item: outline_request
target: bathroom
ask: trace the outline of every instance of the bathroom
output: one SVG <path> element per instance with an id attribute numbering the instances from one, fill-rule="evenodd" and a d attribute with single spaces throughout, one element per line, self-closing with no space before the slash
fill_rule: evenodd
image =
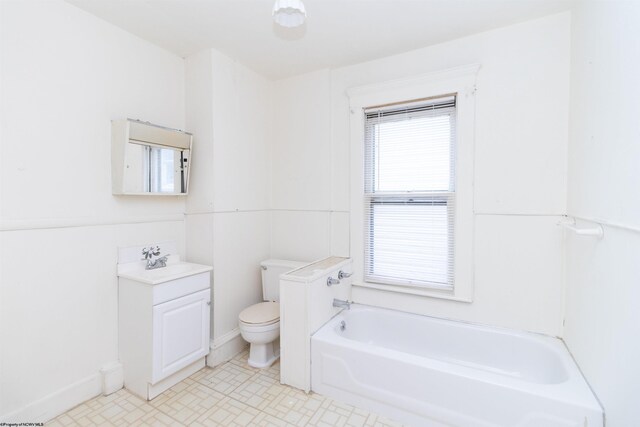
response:
<path id="1" fill-rule="evenodd" d="M 640 8 L 636 2 L 486 0 L 481 7 L 470 2 L 402 1 L 341 2 L 304 0 L 308 17 L 302 28 L 282 29 L 271 19 L 273 1 L 175 1 L 7 0 L 0 2 L 1 104 L 0 255 L 0 422 L 90 423 L 73 409 L 86 402 L 101 402 L 101 370 L 119 361 L 118 292 L 118 249 L 173 241 L 182 260 L 211 266 L 210 350 L 205 371 L 231 365 L 233 374 L 215 393 L 232 394 L 220 400 L 242 425 L 304 425 L 349 425 L 343 403 L 308 396 L 320 408 L 293 419 L 267 411 L 232 393 L 251 378 L 270 379 L 276 367 L 256 371 L 241 364 L 248 348 L 239 331 L 238 313 L 263 299 L 260 262 L 271 259 L 311 262 L 332 256 L 352 258 L 355 276 L 347 299 L 358 304 L 476 325 L 561 338 L 603 408 L 606 426 L 632 426 L 640 424 L 639 288 L 640 212 L 637 130 Z M 474 83 L 460 100 L 474 105 L 474 118 L 465 124 L 474 142 L 459 173 L 467 179 L 468 221 L 465 269 L 459 288 L 467 293 L 459 299 L 381 289 L 355 282 L 363 267 L 362 198 L 353 135 L 354 99 L 387 83 L 429 79 L 471 66 Z M 173 197 L 119 196 L 112 192 L 111 120 L 132 118 L 193 134 L 188 196 Z M 150 413 L 168 425 L 193 424 L 212 409 L 188 404 L 178 412 L 162 411 L 168 395 L 131 410 L 126 398 L 104 423 L 142 425 Z M 369 16 L 375 24 L 392 28 L 385 42 L 357 18 Z M 603 237 L 580 235 L 564 225 L 573 220 L 578 230 L 603 228 Z M 350 408 L 350 414 L 365 417 L 365 408 Z"/>

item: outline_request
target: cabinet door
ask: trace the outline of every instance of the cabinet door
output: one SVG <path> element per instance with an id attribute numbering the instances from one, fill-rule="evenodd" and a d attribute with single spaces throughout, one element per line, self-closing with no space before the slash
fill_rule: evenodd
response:
<path id="1" fill-rule="evenodd" d="M 157 305 L 153 306 L 153 361 L 152 384 L 176 372 L 182 368 L 209 354 L 210 290 L 204 290 Z"/>

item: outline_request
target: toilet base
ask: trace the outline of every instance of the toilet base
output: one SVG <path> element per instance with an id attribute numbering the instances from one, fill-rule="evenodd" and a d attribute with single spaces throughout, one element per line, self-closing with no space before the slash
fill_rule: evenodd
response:
<path id="1" fill-rule="evenodd" d="M 276 350 L 274 350 L 274 342 L 270 342 L 265 344 L 251 343 L 248 361 L 249 365 L 256 368 L 266 368 L 271 366 L 279 357 L 279 348 Z"/>

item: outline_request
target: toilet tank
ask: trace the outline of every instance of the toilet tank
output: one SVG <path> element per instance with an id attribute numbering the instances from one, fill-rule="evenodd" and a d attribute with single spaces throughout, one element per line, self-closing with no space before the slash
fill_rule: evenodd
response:
<path id="1" fill-rule="evenodd" d="M 303 266 L 308 263 L 295 261 L 275 259 L 270 259 L 261 262 L 262 276 L 263 298 L 264 301 L 279 301 L 279 277 L 282 274 Z"/>

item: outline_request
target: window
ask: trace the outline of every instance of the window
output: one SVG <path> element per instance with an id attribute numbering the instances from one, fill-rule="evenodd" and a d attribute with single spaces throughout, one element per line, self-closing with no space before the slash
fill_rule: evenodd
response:
<path id="1" fill-rule="evenodd" d="M 367 282 L 453 291 L 454 271 L 456 156 L 456 95 L 446 95 L 440 97 L 364 109 L 364 241 L 364 278 Z"/>

